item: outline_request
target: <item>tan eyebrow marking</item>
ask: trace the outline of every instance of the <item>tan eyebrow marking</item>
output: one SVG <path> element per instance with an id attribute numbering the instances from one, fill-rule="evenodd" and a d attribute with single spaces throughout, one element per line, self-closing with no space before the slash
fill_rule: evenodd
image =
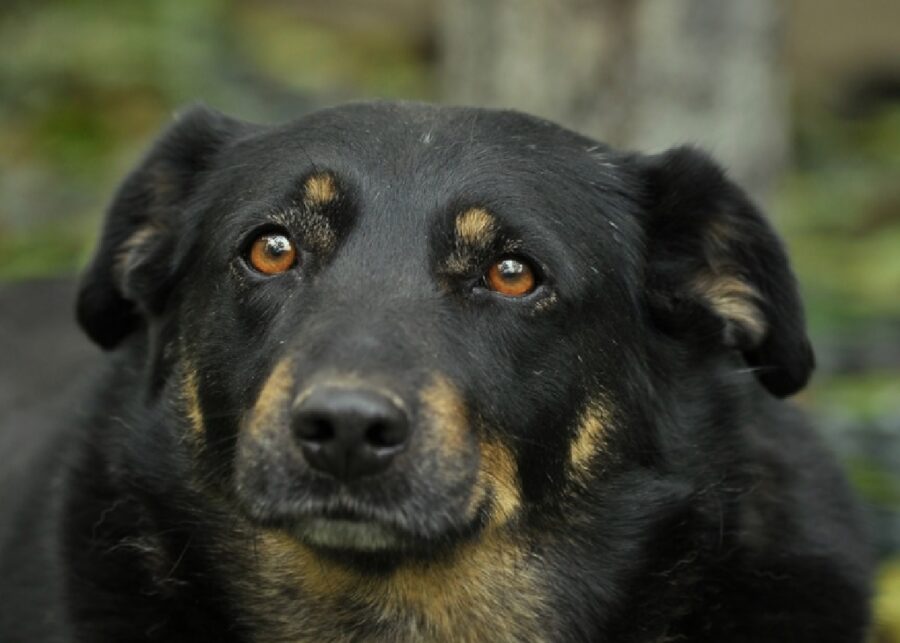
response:
<path id="1" fill-rule="evenodd" d="M 497 232 L 497 227 L 495 219 L 489 212 L 482 208 L 476 207 L 464 211 L 456 217 L 455 226 L 458 239 L 462 243 L 478 247 L 485 247 L 493 241 Z"/>
<path id="2" fill-rule="evenodd" d="M 306 179 L 304 186 L 304 200 L 307 205 L 311 207 L 319 206 L 327 204 L 333 201 L 337 198 L 337 188 L 334 179 L 331 174 L 324 172 L 314 174 Z"/>
<path id="3" fill-rule="evenodd" d="M 480 252 L 486 249 L 496 240 L 499 229 L 495 217 L 485 209 L 480 207 L 472 207 L 457 215 L 455 221 L 455 241 L 453 250 L 444 263 L 444 268 L 448 273 L 461 274 L 474 270 L 477 266 Z"/>
<path id="4" fill-rule="evenodd" d="M 333 176 L 327 172 L 319 172 L 308 177 L 303 184 L 302 212 L 298 218 L 298 222 L 306 242 L 313 251 L 322 254 L 329 254 L 337 247 L 338 238 L 331 220 L 320 209 L 338 200 L 339 193 L 337 185 Z"/>

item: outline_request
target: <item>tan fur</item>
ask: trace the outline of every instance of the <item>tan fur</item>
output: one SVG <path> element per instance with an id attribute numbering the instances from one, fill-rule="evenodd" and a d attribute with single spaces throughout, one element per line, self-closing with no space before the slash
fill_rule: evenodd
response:
<path id="1" fill-rule="evenodd" d="M 589 402 L 583 410 L 579 419 L 575 439 L 571 442 L 569 459 L 572 472 L 577 478 L 590 477 L 590 466 L 594 458 L 605 446 L 612 415 L 610 406 L 603 396 L 599 396 Z"/>
<path id="2" fill-rule="evenodd" d="M 455 225 L 458 241 L 464 244 L 479 247 L 486 247 L 493 241 L 496 234 L 496 223 L 494 217 L 488 212 L 481 208 L 472 208 L 456 216 Z"/>
<path id="3" fill-rule="evenodd" d="M 182 394 L 186 407 L 187 415 L 190 420 L 192 429 L 195 434 L 199 436 L 204 434 L 205 430 L 205 425 L 199 397 L 198 378 L 198 374 L 195 368 L 188 363 L 184 368 L 184 372 L 182 382 Z"/>
<path id="4" fill-rule="evenodd" d="M 691 286 L 697 294 L 707 301 L 712 308 L 722 317 L 743 328 L 755 345 L 762 341 L 767 329 L 766 320 L 757 303 L 760 299 L 759 293 L 749 284 L 734 276 L 726 274 L 704 274 L 696 277 Z"/>
<path id="5" fill-rule="evenodd" d="M 327 255 L 334 251 L 337 245 L 337 236 L 329 219 L 320 211 L 323 207 L 335 201 L 338 197 L 337 187 L 334 179 L 330 174 L 322 172 L 311 176 L 304 183 L 303 204 L 302 211 L 296 219 L 296 223 L 300 227 L 305 244 L 313 251 L 323 255 Z"/>
<path id="6" fill-rule="evenodd" d="M 444 459 L 452 459 L 458 456 L 464 449 L 468 448 L 467 438 L 470 433 L 468 412 L 464 402 L 458 391 L 446 377 L 438 373 L 432 376 L 431 382 L 420 391 L 419 397 L 423 409 L 431 418 L 433 425 L 427 433 L 437 436 L 439 442 L 438 446 Z"/>
<path id="7" fill-rule="evenodd" d="M 250 435 L 258 434 L 266 429 L 266 427 L 276 426 L 289 395 L 293 392 L 294 380 L 291 370 L 291 362 L 286 358 L 277 363 L 262 388 L 255 404 L 251 411 L 247 429 Z"/>
<path id="8" fill-rule="evenodd" d="M 304 199 L 307 204 L 312 207 L 325 205 L 333 201 L 337 198 L 337 188 L 333 177 L 327 173 L 320 173 L 310 176 L 306 181 L 304 187 Z"/>
<path id="9" fill-rule="evenodd" d="M 754 346 L 761 342 L 767 330 L 767 321 L 757 303 L 763 298 L 754 287 L 736 275 L 732 259 L 733 247 L 740 242 L 740 231 L 723 216 L 709 222 L 704 234 L 704 253 L 709 270 L 696 276 L 691 283 L 692 290 L 706 301 L 721 317 L 742 328 Z"/>
<path id="10" fill-rule="evenodd" d="M 516 462 L 512 453 L 507 447 L 496 440 L 484 440 L 480 446 L 481 462 L 476 486 L 485 489 L 493 498 L 491 521 L 492 525 L 497 526 L 507 523 L 517 514 L 521 504 L 521 497 L 519 480 Z"/>
<path id="11" fill-rule="evenodd" d="M 490 246 L 495 240 L 497 233 L 497 225 L 493 216 L 486 210 L 482 208 L 471 208 L 457 215 L 455 222 L 455 229 L 456 237 L 453 251 L 444 263 L 443 270 L 447 273 L 455 275 L 467 274 L 477 269 L 480 260 L 479 252 Z"/>
<path id="12" fill-rule="evenodd" d="M 162 228 L 153 222 L 140 227 L 133 233 L 119 246 L 113 269 L 113 273 L 120 282 L 123 279 L 130 266 L 135 253 L 143 246 L 150 242 L 150 240 L 162 233 Z"/>
<path id="13" fill-rule="evenodd" d="M 491 526 L 498 526 L 506 523 L 515 516 L 521 503 L 517 469 L 513 455 L 506 447 L 496 440 L 481 440 L 477 447 L 479 454 L 479 471 L 467 507 L 467 515 L 471 517 L 484 506 L 486 499 L 491 498 Z M 470 424 L 469 413 L 459 392 L 445 376 L 436 373 L 431 382 L 420 392 L 420 399 L 426 413 L 431 417 L 434 424 L 427 433 L 426 438 L 437 443 L 433 446 L 440 452 L 439 461 L 450 463 L 463 457 L 472 448 L 473 430 Z"/>
<path id="14" fill-rule="evenodd" d="M 380 623 L 385 635 L 365 637 L 370 641 L 507 641 L 538 640 L 535 633 L 546 623 L 546 591 L 541 582 L 540 560 L 521 544 L 514 521 L 522 501 L 514 455 L 496 439 L 477 442 L 463 398 L 449 379 L 437 372 L 420 392 L 423 413 L 432 421 L 422 439 L 434 440 L 442 458 L 457 458 L 470 449 L 481 449 L 474 507 L 480 507 L 489 496 L 493 501 L 490 522 L 482 533 L 434 562 L 411 561 L 384 575 L 362 574 L 317 554 L 314 550 L 286 534 L 269 529 L 258 532 L 242 557 L 253 582 L 236 585 L 251 614 L 259 621 L 260 641 L 358 641 L 359 623 Z M 264 423 L 283 402 L 286 388 L 293 384 L 285 361 L 275 367 L 254 408 L 252 426 Z M 323 386 L 359 386 L 361 382 L 351 375 L 322 381 Z M 285 595 L 298 597 L 287 604 L 295 609 L 285 611 Z"/>
<path id="15" fill-rule="evenodd" d="M 528 553 L 510 532 L 502 531 L 487 532 L 481 539 L 461 545 L 459 549 L 439 561 L 409 563 L 383 576 L 360 574 L 318 555 L 290 537 L 266 530 L 258 535 L 255 562 L 259 576 L 250 596 L 255 611 L 266 621 L 262 630 L 271 633 L 261 639 L 267 641 L 358 641 L 358 634 L 353 635 L 355 622 L 383 624 L 385 635 L 366 639 L 376 641 L 510 641 L 534 640 L 540 625 L 546 625 L 545 588 L 541 584 L 540 559 Z M 294 587 L 298 592 L 297 611 L 287 616 L 268 609 L 263 602 L 268 599 L 282 606 L 286 587 Z"/>

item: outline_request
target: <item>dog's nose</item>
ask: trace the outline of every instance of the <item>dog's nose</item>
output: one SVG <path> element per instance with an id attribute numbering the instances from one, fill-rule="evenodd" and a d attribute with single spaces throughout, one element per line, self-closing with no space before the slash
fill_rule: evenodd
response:
<path id="1" fill-rule="evenodd" d="M 292 430 L 305 458 L 311 467 L 345 480 L 374 475 L 386 469 L 397 454 L 403 450 L 409 437 L 409 420 L 404 410 L 385 395 L 371 390 L 324 387 L 318 387 L 303 395 L 292 411 Z"/>

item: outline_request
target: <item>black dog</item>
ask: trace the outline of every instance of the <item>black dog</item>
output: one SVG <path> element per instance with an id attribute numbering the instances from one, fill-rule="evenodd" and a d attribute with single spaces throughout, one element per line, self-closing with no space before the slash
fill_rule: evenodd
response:
<path id="1" fill-rule="evenodd" d="M 177 120 L 118 191 L 80 293 L 77 316 L 90 337 L 113 353 L 83 422 L 51 435 L 7 486 L 2 566 L 2 641 L 566 641 L 853 642 L 863 640 L 868 620 L 868 559 L 855 505 L 839 472 L 800 415 L 777 399 L 802 389 L 814 365 L 799 298 L 783 247 L 761 214 L 708 157 L 688 147 L 653 156 L 619 152 L 542 120 L 511 112 L 401 104 L 358 104 L 318 112 L 280 127 L 255 126 L 197 108 Z"/>

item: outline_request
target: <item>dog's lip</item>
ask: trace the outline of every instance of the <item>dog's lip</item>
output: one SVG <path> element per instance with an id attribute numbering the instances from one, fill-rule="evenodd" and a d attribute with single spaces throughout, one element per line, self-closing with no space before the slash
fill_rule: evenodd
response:
<path id="1" fill-rule="evenodd" d="M 309 545 L 325 549 L 338 550 L 349 550 L 363 552 L 373 552 L 397 549 L 401 547 L 403 540 L 401 532 L 397 527 L 387 522 L 365 518 L 351 514 L 345 516 L 315 514 L 294 519 L 288 528 L 292 536 Z"/>
<path id="2" fill-rule="evenodd" d="M 402 549 L 409 536 L 400 520 L 376 512 L 338 506 L 309 508 L 275 521 L 279 528 L 285 531 L 300 542 L 319 549 L 364 552 L 373 552 Z"/>

